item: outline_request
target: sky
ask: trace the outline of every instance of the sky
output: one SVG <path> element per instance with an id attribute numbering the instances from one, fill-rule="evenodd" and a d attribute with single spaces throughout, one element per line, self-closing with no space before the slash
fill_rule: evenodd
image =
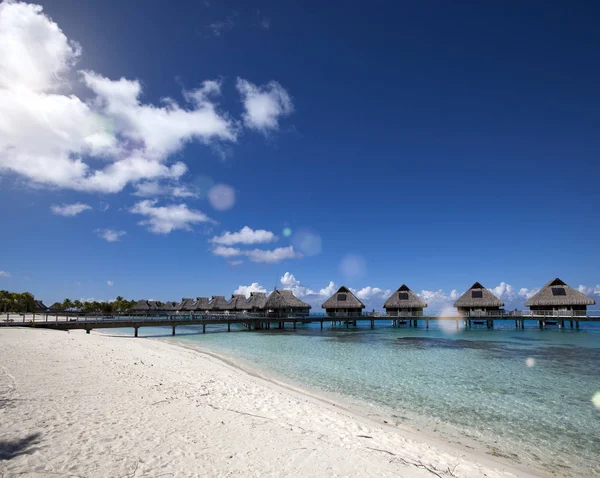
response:
<path id="1" fill-rule="evenodd" d="M 520 307 L 531 294 L 556 276 L 600 301 L 599 199 L 600 145 L 600 30 L 596 27 L 600 6 L 592 2 L 497 2 L 349 2 L 147 2 L 142 11 L 132 2 L 105 1 L 99 4 L 68 0 L 30 4 L 3 1 L 0 11 L 0 289 L 31 292 L 49 304 L 62 298 L 108 300 L 118 297 L 163 300 L 289 288 L 319 311 L 320 304 L 342 284 L 352 288 L 369 308 L 380 309 L 386 297 L 404 283 L 425 298 L 433 309 L 445 307 L 477 281 L 494 291 L 510 307 Z"/>

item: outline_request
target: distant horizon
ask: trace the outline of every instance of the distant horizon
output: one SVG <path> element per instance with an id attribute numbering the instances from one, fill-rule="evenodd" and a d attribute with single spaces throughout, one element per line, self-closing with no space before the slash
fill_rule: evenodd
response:
<path id="1" fill-rule="evenodd" d="M 260 0 L 251 6 L 239 0 L 148 4 L 141 16 L 136 4 L 110 1 L 95 5 L 69 0 L 28 3 L 0 1 L 0 214 L 3 220 L 0 290 L 30 291 L 40 300 L 108 300 L 118 296 L 175 299 L 254 289 L 289 288 L 316 308 L 334 286 L 351 285 L 370 310 L 380 308 L 387 296 L 404 282 L 435 308 L 443 308 L 478 280 L 512 308 L 521 308 L 528 296 L 555 276 L 600 301 L 599 211 L 600 139 L 598 132 L 600 64 L 589 61 L 598 54 L 600 4 L 440 5 L 385 3 L 365 7 L 363 2 L 291 4 Z"/>

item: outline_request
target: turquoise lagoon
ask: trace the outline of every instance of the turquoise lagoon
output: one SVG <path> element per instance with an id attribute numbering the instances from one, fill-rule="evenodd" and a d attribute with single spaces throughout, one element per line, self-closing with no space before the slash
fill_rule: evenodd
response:
<path id="1" fill-rule="evenodd" d="M 366 323 L 357 327 L 325 327 L 322 332 L 318 324 L 298 325 L 297 329 L 250 332 L 240 327 L 229 333 L 219 326 L 208 326 L 206 334 L 201 334 L 197 327 L 178 326 L 176 338 L 170 337 L 170 328 L 141 328 L 143 336 L 175 341 L 183 345 L 218 354 L 275 379 L 298 386 L 329 398 L 345 400 L 378 419 L 437 434 L 450 441 L 478 443 L 492 454 L 504 455 L 517 462 L 538 468 L 545 472 L 571 476 L 600 475 L 600 412 L 591 402 L 593 395 L 600 391 L 600 326 L 585 324 L 580 330 L 538 329 L 532 323 L 524 330 L 516 330 L 506 324 L 491 330 L 481 327 L 449 332 L 433 325 L 430 329 L 420 328 L 378 326 L 372 331 Z"/>

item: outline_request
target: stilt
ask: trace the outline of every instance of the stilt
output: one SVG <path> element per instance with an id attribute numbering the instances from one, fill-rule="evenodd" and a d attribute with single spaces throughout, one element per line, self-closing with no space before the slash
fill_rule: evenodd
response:
<path id="1" fill-rule="evenodd" d="M 427 317 L 426 322 L 426 329 L 429 329 L 429 320 Z"/>
<path id="2" fill-rule="evenodd" d="M 579 329 L 579 321 L 576 321 L 576 329 Z"/>
<path id="3" fill-rule="evenodd" d="M 320 323 L 320 329 L 323 330 L 323 320 L 321 320 Z"/>
<path id="4" fill-rule="evenodd" d="M 521 319 L 521 329 L 524 329 L 525 327 L 525 320 L 523 319 Z"/>
<path id="5" fill-rule="evenodd" d="M 518 328 L 518 319 L 515 319 L 515 328 Z"/>
<path id="6" fill-rule="evenodd" d="M 564 329 L 564 321 L 563 319 L 560 323 L 560 328 L 563 329 Z"/>
<path id="7" fill-rule="evenodd" d="M 294 319 L 293 324 L 293 329 L 296 329 L 296 322 Z"/>
<path id="8" fill-rule="evenodd" d="M 228 332 L 232 331 L 231 330 L 231 324 L 229 321 L 227 325 L 228 327 Z"/>
<path id="9" fill-rule="evenodd" d="M 90 334 L 91 329 L 86 329 L 86 334 Z"/>
<path id="10" fill-rule="evenodd" d="M 136 337 L 137 339 L 138 335 L 138 327 L 134 327 L 134 337 Z"/>
<path id="11" fill-rule="evenodd" d="M 570 320 L 570 327 L 572 330 L 573 326 L 573 320 Z"/>
<path id="12" fill-rule="evenodd" d="M 176 326 L 172 326 L 172 336 L 175 336 L 175 332 Z"/>
<path id="13" fill-rule="evenodd" d="M 202 333 L 204 334 L 206 331 L 206 326 L 207 325 L 203 324 L 202 323 L 203 331 Z"/>
<path id="14" fill-rule="evenodd" d="M 540 320 L 538 320 L 538 324 L 540 329 L 541 329 L 543 328 L 542 321 Z"/>
<path id="15" fill-rule="evenodd" d="M 349 328 L 349 321 L 345 321 L 346 328 Z"/>
<path id="16" fill-rule="evenodd" d="M 456 323 L 456 328 L 458 331 L 459 327 L 459 321 L 457 318 Z"/>
<path id="17" fill-rule="evenodd" d="M 353 326 L 357 326 L 357 321 L 355 320 L 354 319 Z"/>
<path id="18" fill-rule="evenodd" d="M 371 319 L 371 329 L 374 329 L 374 319 Z"/>
<path id="19" fill-rule="evenodd" d="M 417 328 L 418 326 L 418 319 L 414 319 L 414 327 Z"/>

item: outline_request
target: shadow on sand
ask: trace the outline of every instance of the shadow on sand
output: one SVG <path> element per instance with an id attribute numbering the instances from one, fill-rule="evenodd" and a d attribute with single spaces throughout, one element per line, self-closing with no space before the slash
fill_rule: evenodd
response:
<path id="1" fill-rule="evenodd" d="M 35 433 L 21 439 L 10 441 L 0 440 L 0 461 L 11 459 L 21 455 L 32 453 L 37 449 L 33 447 L 39 442 L 40 433 Z"/>

